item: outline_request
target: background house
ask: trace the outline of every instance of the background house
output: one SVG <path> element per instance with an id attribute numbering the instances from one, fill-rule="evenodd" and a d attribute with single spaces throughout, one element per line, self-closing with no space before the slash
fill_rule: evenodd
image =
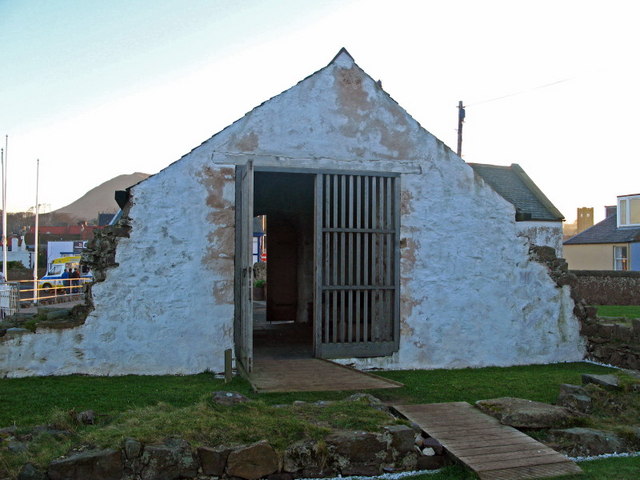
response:
<path id="1" fill-rule="evenodd" d="M 602 221 L 564 242 L 565 257 L 571 270 L 625 270 L 640 271 L 640 194 L 618 196 L 617 205 L 606 207 L 606 218 Z"/>
<path id="2" fill-rule="evenodd" d="M 518 235 L 526 237 L 531 244 L 553 246 L 558 257 L 562 257 L 562 224 L 564 217 L 559 211 L 518 164 L 512 164 L 508 166 L 501 166 L 473 163 L 469 163 L 476 173 L 506 200 L 514 206 L 516 223 L 519 230 Z"/>

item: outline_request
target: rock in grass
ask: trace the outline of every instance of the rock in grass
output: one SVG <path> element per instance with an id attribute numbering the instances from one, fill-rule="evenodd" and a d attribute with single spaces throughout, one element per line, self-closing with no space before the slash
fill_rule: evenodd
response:
<path id="1" fill-rule="evenodd" d="M 618 377 L 614 375 L 610 374 L 601 375 L 591 374 L 582 374 L 582 380 L 583 384 L 588 384 L 590 383 L 598 385 L 606 389 L 614 391 L 621 390 Z"/>
<path id="2" fill-rule="evenodd" d="M 247 402 L 250 400 L 243 395 L 235 392 L 217 391 L 212 393 L 212 398 L 213 402 L 220 405 L 229 406 L 235 405 L 241 403 Z"/>
<path id="3" fill-rule="evenodd" d="M 94 411 L 92 410 L 88 410 L 77 413 L 75 417 L 77 422 L 81 424 L 87 425 L 91 425 L 95 424 L 96 415 Z"/>
<path id="4" fill-rule="evenodd" d="M 624 443 L 618 436 L 611 432 L 587 428 L 572 428 L 568 429 L 558 429 L 550 430 L 550 435 L 552 439 L 568 442 L 573 445 L 569 451 L 569 455 L 586 456 L 592 456 L 610 453 L 620 453 L 626 451 Z"/>
<path id="5" fill-rule="evenodd" d="M 483 412 L 496 418 L 503 424 L 518 428 L 549 428 L 566 426 L 570 424 L 574 417 L 566 408 L 533 401 L 524 399 L 508 397 L 476 401 L 476 406 Z"/>
<path id="6" fill-rule="evenodd" d="M 592 401 L 585 388 L 579 385 L 561 384 L 560 387 L 560 392 L 556 404 L 574 411 L 582 413 L 590 413 L 592 409 Z"/>

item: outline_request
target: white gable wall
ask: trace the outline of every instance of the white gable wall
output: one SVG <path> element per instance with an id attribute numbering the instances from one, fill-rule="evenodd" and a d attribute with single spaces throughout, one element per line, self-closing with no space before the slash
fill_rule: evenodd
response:
<path id="1" fill-rule="evenodd" d="M 557 288 L 544 267 L 528 258 L 529 238 L 520 235 L 513 207 L 474 175 L 472 169 L 414 121 L 343 52 L 330 65 L 279 96 L 274 97 L 166 169 L 132 188 L 131 236 L 119 242 L 116 260 L 119 264 L 93 290 L 95 308 L 82 327 L 54 332 L 43 331 L 0 340 L 0 374 L 12 376 L 79 373 L 112 375 L 127 374 L 193 373 L 223 368 L 223 352 L 233 344 L 234 165 L 253 158 L 256 165 L 360 171 L 401 171 L 401 350 L 390 358 L 353 360 L 360 365 L 393 368 L 424 368 L 522 364 L 582 359 L 583 349 L 567 290 Z"/>

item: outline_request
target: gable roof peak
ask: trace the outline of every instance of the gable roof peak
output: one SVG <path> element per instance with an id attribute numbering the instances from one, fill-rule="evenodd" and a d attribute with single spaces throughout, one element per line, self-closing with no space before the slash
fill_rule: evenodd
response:
<path id="1" fill-rule="evenodd" d="M 345 66 L 350 65 L 355 63 L 354 59 L 344 46 L 339 51 L 334 57 L 329 64 L 333 64 L 334 63 L 342 65 L 340 66 Z"/>

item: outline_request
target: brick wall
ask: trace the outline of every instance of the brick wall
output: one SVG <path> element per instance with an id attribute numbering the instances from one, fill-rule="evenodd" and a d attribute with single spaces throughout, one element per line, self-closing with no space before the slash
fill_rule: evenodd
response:
<path id="1" fill-rule="evenodd" d="M 613 271 L 575 270 L 570 272 L 575 274 L 577 278 L 574 288 L 574 298 L 583 298 L 588 305 L 640 305 L 640 272 L 634 271 L 625 271 L 627 272 Z"/>

